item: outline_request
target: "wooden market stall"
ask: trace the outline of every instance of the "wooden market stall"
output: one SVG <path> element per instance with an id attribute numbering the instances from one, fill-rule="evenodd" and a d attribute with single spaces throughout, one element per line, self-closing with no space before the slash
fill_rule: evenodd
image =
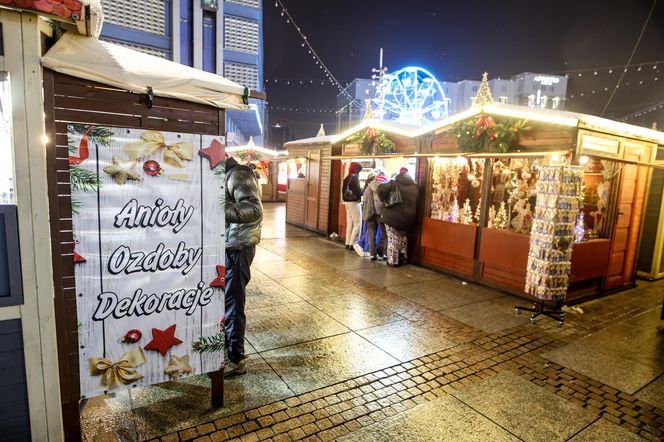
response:
<path id="1" fill-rule="evenodd" d="M 644 224 L 639 249 L 639 253 L 637 265 L 637 273 L 639 277 L 651 280 L 664 278 L 664 149 L 661 144 L 655 159 L 656 165 L 660 167 L 653 170 L 647 195 L 644 217 Z"/>
<path id="2" fill-rule="evenodd" d="M 427 170 L 428 183 L 422 224 L 420 261 L 422 265 L 451 272 L 465 278 L 523 295 L 530 243 L 530 230 L 537 198 L 535 187 L 539 167 L 550 164 L 582 164 L 584 168 L 583 208 L 577 220 L 583 220 L 573 247 L 568 300 L 602 292 L 633 286 L 635 279 L 635 261 L 650 169 L 643 166 L 652 162 L 658 144 L 664 140 L 662 133 L 581 114 L 493 104 L 470 112 L 450 123 L 443 122 L 422 152 L 420 167 Z M 512 145 L 500 149 L 485 136 L 491 133 L 495 140 L 509 131 L 520 135 L 511 139 Z"/>
<path id="3" fill-rule="evenodd" d="M 326 234 L 335 225 L 336 215 L 332 201 L 334 197 L 332 190 L 337 184 L 336 179 L 338 166 L 328 158 L 339 150 L 333 144 L 334 136 L 321 136 L 287 143 L 283 146 L 288 149 L 287 172 L 287 186 L 286 219 L 288 223 L 321 233 Z"/>
<path id="4" fill-rule="evenodd" d="M 277 202 L 286 200 L 286 185 L 282 171 L 287 162 L 288 151 L 284 150 L 278 150 L 270 149 L 255 145 L 251 137 L 249 143 L 243 146 L 237 146 L 227 147 L 226 151 L 230 156 L 234 156 L 243 164 L 248 165 L 255 170 L 262 188 L 262 202 Z"/>

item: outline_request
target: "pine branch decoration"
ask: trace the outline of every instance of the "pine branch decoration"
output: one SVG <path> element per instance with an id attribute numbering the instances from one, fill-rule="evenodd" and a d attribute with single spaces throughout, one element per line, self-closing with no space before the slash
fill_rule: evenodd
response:
<path id="1" fill-rule="evenodd" d="M 107 128 L 103 127 L 94 127 L 88 131 L 89 127 L 88 125 L 72 123 L 68 125 L 68 132 L 71 134 L 83 136 L 88 132 L 88 139 L 90 143 L 95 143 L 106 147 L 110 145 L 110 139 L 113 134 L 111 130 Z M 71 151 L 71 145 L 70 147 L 70 153 Z"/>
<path id="2" fill-rule="evenodd" d="M 209 353 L 220 352 L 224 350 L 225 346 L 225 333 L 221 331 L 215 335 L 207 337 L 202 336 L 192 344 L 192 350 L 197 353 Z"/>
<path id="3" fill-rule="evenodd" d="M 70 182 L 72 190 L 89 191 L 97 191 L 100 187 L 101 184 L 96 173 L 90 171 L 80 166 L 72 165 L 70 168 Z"/>

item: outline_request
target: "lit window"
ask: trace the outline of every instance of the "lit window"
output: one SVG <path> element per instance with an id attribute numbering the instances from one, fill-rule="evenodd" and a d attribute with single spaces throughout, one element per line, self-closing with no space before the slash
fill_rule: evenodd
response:
<path id="1" fill-rule="evenodd" d="M 546 108 L 548 103 L 548 96 L 545 95 L 541 97 L 540 104 L 541 108 Z"/>
<path id="2" fill-rule="evenodd" d="M 498 99 L 499 97 L 499 102 L 503 104 L 507 104 L 508 102 L 508 97 L 506 96 L 499 96 Z"/>
<path id="3" fill-rule="evenodd" d="M 552 100 L 552 109 L 558 109 L 560 105 L 560 97 L 554 97 Z"/>
<path id="4" fill-rule="evenodd" d="M 528 96 L 528 106 L 530 107 L 534 107 L 535 105 L 535 96 L 536 95 L 532 94 Z"/>

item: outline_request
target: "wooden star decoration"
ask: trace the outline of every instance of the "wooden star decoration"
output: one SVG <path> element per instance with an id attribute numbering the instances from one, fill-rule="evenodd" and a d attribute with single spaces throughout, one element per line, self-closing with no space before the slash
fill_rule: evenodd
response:
<path id="1" fill-rule="evenodd" d="M 225 267 L 217 264 L 216 269 L 217 273 L 217 277 L 210 283 L 210 287 L 225 289 Z"/>
<path id="2" fill-rule="evenodd" d="M 182 375 L 186 374 L 190 374 L 194 371 L 189 363 L 189 355 L 185 355 L 181 357 L 171 355 L 169 361 L 169 365 L 164 369 L 164 373 L 170 376 L 175 380 L 178 380 Z"/>
<path id="3" fill-rule="evenodd" d="M 176 323 L 164 330 L 160 330 L 152 327 L 152 340 L 143 348 L 146 350 L 154 350 L 159 351 L 164 358 L 171 347 L 182 343 L 182 341 L 175 337 Z"/>
<path id="4" fill-rule="evenodd" d="M 123 160 L 114 155 L 112 158 L 112 166 L 106 167 L 102 170 L 112 176 L 118 185 L 124 185 L 128 179 L 133 180 L 142 181 L 141 177 L 134 171 L 134 169 L 138 163 L 134 160 Z"/>
<path id="5" fill-rule="evenodd" d="M 211 170 L 215 169 L 219 164 L 225 160 L 225 146 L 216 139 L 213 140 L 210 146 L 206 148 L 201 148 L 198 153 L 198 155 L 209 160 Z"/>

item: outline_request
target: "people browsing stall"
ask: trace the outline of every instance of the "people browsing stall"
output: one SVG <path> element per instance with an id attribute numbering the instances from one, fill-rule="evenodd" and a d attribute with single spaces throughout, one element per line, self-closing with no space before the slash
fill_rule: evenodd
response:
<path id="1" fill-rule="evenodd" d="M 346 211 L 346 232 L 345 245 L 348 250 L 353 250 L 358 241 L 361 228 L 362 212 L 361 200 L 363 193 L 360 184 L 359 173 L 362 169 L 362 165 L 356 162 L 351 162 L 349 168 L 349 172 L 343 181 L 342 190 L 342 197 Z M 358 244 L 357 248 L 361 249 Z"/>
<path id="2" fill-rule="evenodd" d="M 382 221 L 386 225 L 387 237 L 387 262 L 389 266 L 399 266 L 407 262 L 407 233 L 414 226 L 418 193 L 417 185 L 408 173 L 408 168 L 401 168 L 399 174 L 392 180 L 377 187 L 378 196 L 383 204 Z"/>
<path id="3" fill-rule="evenodd" d="M 366 223 L 369 245 L 369 251 L 371 259 L 375 261 L 379 257 L 383 258 L 386 252 L 387 240 L 387 236 L 385 230 L 385 226 L 382 221 L 381 217 L 383 210 L 383 204 L 378 195 L 377 190 L 379 185 L 387 182 L 386 173 L 378 169 L 371 172 L 368 177 L 362 201 L 363 213 L 363 218 Z"/>
<path id="4" fill-rule="evenodd" d="M 251 278 L 250 268 L 256 252 L 256 245 L 260 242 L 263 211 L 261 200 L 261 188 L 254 172 L 251 168 L 240 164 L 232 157 L 226 159 L 226 180 L 225 203 L 226 236 L 225 311 L 225 326 L 228 361 L 225 362 L 224 375 L 246 374 L 246 360 L 244 348 L 246 320 L 245 311 L 246 287 Z"/>

